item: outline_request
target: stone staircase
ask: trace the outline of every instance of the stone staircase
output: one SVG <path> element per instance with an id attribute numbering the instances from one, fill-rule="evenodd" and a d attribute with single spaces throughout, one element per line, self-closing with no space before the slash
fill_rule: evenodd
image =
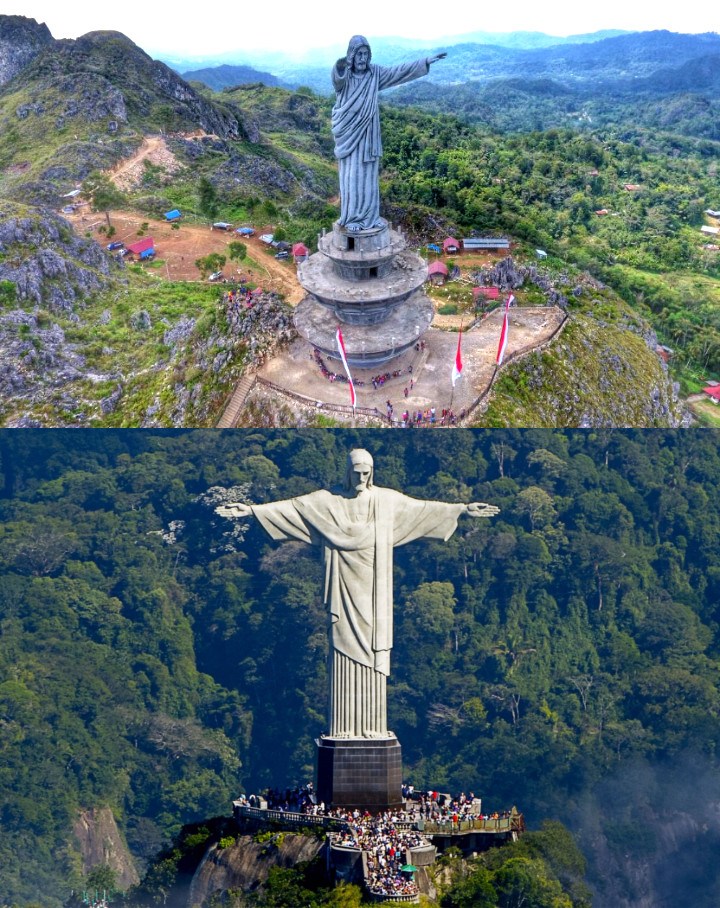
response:
<path id="1" fill-rule="evenodd" d="M 235 426 L 241 411 L 245 404 L 248 395 L 256 383 L 256 373 L 248 370 L 242 378 L 233 393 L 228 404 L 225 409 L 217 424 L 217 428 L 231 428 Z"/>

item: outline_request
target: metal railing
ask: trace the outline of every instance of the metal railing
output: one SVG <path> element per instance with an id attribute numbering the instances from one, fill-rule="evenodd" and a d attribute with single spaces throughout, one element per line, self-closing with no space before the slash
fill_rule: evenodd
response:
<path id="1" fill-rule="evenodd" d="M 450 818 L 445 822 L 422 821 L 418 823 L 418 830 L 425 835 L 441 834 L 441 835 L 464 834 L 470 832 L 495 833 L 511 832 L 513 828 L 512 817 L 504 817 L 500 818 L 476 819 L 461 819 L 454 821 Z"/>

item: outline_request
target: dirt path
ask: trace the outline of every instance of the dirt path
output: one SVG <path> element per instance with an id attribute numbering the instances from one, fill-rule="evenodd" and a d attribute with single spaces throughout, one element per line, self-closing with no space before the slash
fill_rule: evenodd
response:
<path id="1" fill-rule="evenodd" d="M 146 136 L 135 154 L 121 162 L 117 167 L 107 172 L 114 184 L 122 191 L 127 191 L 135 188 L 141 183 L 144 170 L 145 161 L 161 166 L 170 174 L 177 172 L 182 166 L 173 153 L 168 149 L 165 138 L 161 136 Z"/>

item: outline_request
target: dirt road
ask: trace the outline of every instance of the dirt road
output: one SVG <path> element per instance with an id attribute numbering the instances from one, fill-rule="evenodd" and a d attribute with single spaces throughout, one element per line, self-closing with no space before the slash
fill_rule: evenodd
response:
<path id="1" fill-rule="evenodd" d="M 255 284 L 265 290 L 279 293 L 290 305 L 297 305 L 305 294 L 297 279 L 295 266 L 291 258 L 279 262 L 257 238 L 242 239 L 253 262 L 230 262 L 227 248 L 230 243 L 240 239 L 234 232 L 212 230 L 210 225 L 204 226 L 181 221 L 177 230 L 164 220 L 154 219 L 138 213 L 123 211 L 110 211 L 110 221 L 116 232 L 113 238 L 128 245 L 139 239 L 139 232 L 154 239 L 156 251 L 156 263 L 146 266 L 155 273 L 169 280 L 188 281 L 201 281 L 200 272 L 194 264 L 196 260 L 213 252 L 225 255 L 228 260 L 223 270 L 225 276 Z M 89 230 L 101 245 L 107 245 L 107 240 L 98 230 L 106 224 L 104 215 L 92 214 L 82 207 L 72 215 L 65 215 L 80 234 Z"/>

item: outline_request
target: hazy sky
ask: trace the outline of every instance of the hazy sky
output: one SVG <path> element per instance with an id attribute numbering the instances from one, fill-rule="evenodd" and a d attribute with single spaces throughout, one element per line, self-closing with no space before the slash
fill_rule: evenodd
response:
<path id="1" fill-rule="evenodd" d="M 610 28 L 630 30 L 668 29 L 676 32 L 693 33 L 718 30 L 718 7 L 713 3 L 675 3 L 644 0 L 611 0 L 569 3 L 565 0 L 517 0 L 513 3 L 484 3 L 479 0 L 456 0 L 446 4 L 429 0 L 311 0 L 219 0 L 208 3 L 188 3 L 181 0 L 151 0 L 147 3 L 114 3 L 107 0 L 0 0 L 0 13 L 26 16 L 46 23 L 55 38 L 74 38 L 93 30 L 119 30 L 151 54 L 198 56 L 247 48 L 269 50 L 301 49 L 346 43 L 351 34 L 413 38 L 431 38 L 475 31 L 504 32 L 526 30 L 561 36 Z"/>

